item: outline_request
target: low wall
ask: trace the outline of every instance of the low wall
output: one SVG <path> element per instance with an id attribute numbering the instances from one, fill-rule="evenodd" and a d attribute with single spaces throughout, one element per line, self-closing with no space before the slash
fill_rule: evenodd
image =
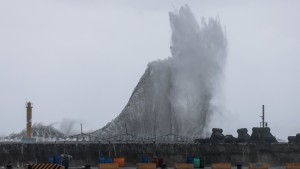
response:
<path id="1" fill-rule="evenodd" d="M 49 156 L 57 155 L 65 153 L 73 156 L 73 160 L 70 162 L 70 166 L 73 166 L 89 164 L 93 166 L 97 164 L 99 156 L 106 157 L 110 156 L 113 157 L 117 156 L 125 157 L 125 166 L 134 166 L 144 154 L 144 156 L 153 157 L 154 151 L 158 158 L 159 157 L 163 158 L 165 163 L 169 166 L 173 166 L 174 163 L 185 162 L 187 156 L 202 156 L 205 160 L 205 165 L 210 165 L 211 163 L 224 162 L 228 162 L 234 164 L 244 164 L 262 162 L 269 163 L 272 165 L 283 165 L 286 163 L 300 162 L 300 144 L 219 144 L 197 144 L 169 143 L 171 144 L 163 143 L 158 144 L 148 143 L 147 144 L 133 143 L 103 144 L 83 142 L 69 143 L 36 143 L 32 144 L 16 143 L 5 143 L 0 144 L 0 166 L 7 164 L 20 165 L 28 163 L 47 163 Z"/>

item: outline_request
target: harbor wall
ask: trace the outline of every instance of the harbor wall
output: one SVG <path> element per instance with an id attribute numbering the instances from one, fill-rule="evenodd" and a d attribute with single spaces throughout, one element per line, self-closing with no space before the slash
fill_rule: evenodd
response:
<path id="1" fill-rule="evenodd" d="M 300 162 L 300 144 L 216 144 L 195 144 L 173 143 L 162 143 L 158 144 L 150 143 L 121 143 L 111 144 L 80 142 L 73 143 L 65 142 L 55 143 L 50 143 L 0 143 L 0 165 L 3 166 L 7 164 L 11 164 L 15 166 L 33 163 L 47 163 L 49 156 L 64 154 L 72 155 L 73 159 L 70 162 L 70 166 L 86 165 L 87 164 L 94 166 L 98 163 L 99 156 L 102 157 L 125 157 L 125 166 L 133 166 L 140 161 L 141 157 L 144 156 L 151 158 L 155 155 L 164 159 L 164 161 L 168 166 L 172 166 L 176 163 L 182 163 L 186 161 L 186 157 L 189 156 L 202 157 L 205 161 L 205 165 L 208 166 L 212 163 L 225 162 L 233 163 L 231 165 L 264 162 L 274 165 L 284 165 L 287 163 Z"/>

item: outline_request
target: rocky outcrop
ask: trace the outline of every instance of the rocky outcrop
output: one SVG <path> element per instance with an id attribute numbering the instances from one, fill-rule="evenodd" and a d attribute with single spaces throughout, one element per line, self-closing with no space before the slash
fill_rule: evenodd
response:
<path id="1" fill-rule="evenodd" d="M 213 127 L 212 132 L 210 139 L 210 142 L 213 143 L 225 143 L 225 138 L 223 134 L 222 135 L 223 129 L 218 128 L 214 128 Z"/>
<path id="2" fill-rule="evenodd" d="M 269 127 L 259 128 L 261 127 L 254 127 L 253 129 L 252 127 L 252 132 L 251 136 L 249 140 L 250 143 L 278 143 L 278 142 L 275 137 L 271 134 L 270 129 Z"/>
<path id="3" fill-rule="evenodd" d="M 233 137 L 233 135 L 225 135 L 224 140 L 225 143 L 229 143 L 230 144 L 235 143 L 236 138 Z"/>
<path id="4" fill-rule="evenodd" d="M 296 134 L 296 136 L 289 136 L 288 138 L 288 142 L 291 143 L 296 143 L 300 144 L 300 133 Z"/>
<path id="5" fill-rule="evenodd" d="M 288 143 L 296 143 L 296 136 L 288 136 Z"/>
<path id="6" fill-rule="evenodd" d="M 238 138 L 236 138 L 236 142 L 239 143 L 247 143 L 249 141 L 250 137 L 250 134 L 249 136 L 247 128 L 241 128 L 237 130 L 238 136 Z"/>

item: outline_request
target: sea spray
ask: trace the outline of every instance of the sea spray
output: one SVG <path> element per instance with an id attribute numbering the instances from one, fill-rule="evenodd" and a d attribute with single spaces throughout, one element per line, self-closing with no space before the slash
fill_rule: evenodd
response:
<path id="1" fill-rule="evenodd" d="M 155 61 L 148 64 L 147 69 L 134 90 L 126 106 L 118 117 L 101 129 L 91 133 L 92 136 L 101 137 L 109 137 L 123 134 L 127 132 L 133 135 L 144 137 L 157 137 L 165 135 L 172 134 L 188 137 L 203 137 L 208 130 L 207 127 L 210 122 L 210 118 L 214 112 L 211 103 L 221 78 L 227 53 L 227 40 L 218 18 L 210 18 L 206 21 L 203 17 L 200 26 L 197 22 L 189 7 L 186 5 L 176 12 L 169 13 L 171 30 L 172 30 L 171 45 L 170 49 L 172 56 L 164 60 Z"/>

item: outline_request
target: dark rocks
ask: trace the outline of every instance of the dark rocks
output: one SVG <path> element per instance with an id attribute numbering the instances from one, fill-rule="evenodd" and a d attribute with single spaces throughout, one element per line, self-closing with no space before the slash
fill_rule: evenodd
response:
<path id="1" fill-rule="evenodd" d="M 217 128 L 213 128 L 212 131 L 214 133 L 222 133 L 223 131 L 223 129 Z"/>
<path id="2" fill-rule="evenodd" d="M 237 130 L 238 136 L 238 138 L 236 140 L 237 143 L 247 143 L 249 140 L 250 138 L 250 134 L 249 136 L 247 128 L 241 128 Z"/>
<path id="3" fill-rule="evenodd" d="M 223 130 L 218 128 L 213 128 L 212 131 L 213 132 L 210 138 L 210 142 L 213 143 L 225 143 L 225 139 L 224 141 L 225 138 L 223 134 L 222 135 Z"/>
<path id="4" fill-rule="evenodd" d="M 222 135 L 223 130 L 219 128 L 213 128 L 212 131 L 211 137 L 209 138 L 199 139 L 195 139 L 194 142 L 197 143 L 205 144 L 216 143 L 225 143 L 225 138 L 223 134 Z M 227 139 L 227 141 L 231 143 L 232 142 L 231 138 L 232 139 L 233 136 L 231 135 L 232 137 L 228 136 Z"/>
<path id="5" fill-rule="evenodd" d="M 297 134 L 295 135 L 297 136 L 289 136 L 288 138 L 288 142 L 291 143 L 300 143 L 300 133 L 299 133 Z"/>
<path id="6" fill-rule="evenodd" d="M 195 139 L 194 141 L 195 143 L 208 144 L 210 143 L 210 139 L 209 138 L 206 138 L 202 139 Z"/>
<path id="7" fill-rule="evenodd" d="M 199 139 L 193 140 L 196 142 L 194 143 L 211 144 L 220 144 L 225 143 L 229 144 L 242 143 L 278 143 L 277 139 L 271 134 L 270 129 L 269 127 L 254 127 L 253 129 L 252 127 L 252 132 L 251 137 L 248 133 L 248 132 L 247 128 L 241 128 L 237 130 L 238 135 L 237 139 L 231 135 L 223 135 L 223 129 L 219 128 L 214 128 L 212 129 L 212 133 L 210 138 L 203 139 Z M 289 143 L 300 143 L 300 133 L 295 136 L 291 136 L 287 139 L 289 139 Z"/>
<path id="8" fill-rule="evenodd" d="M 296 136 L 288 136 L 288 143 L 296 143 Z"/>
<path id="9" fill-rule="evenodd" d="M 227 143 L 232 143 L 230 144 L 235 143 L 235 138 L 231 135 L 226 135 L 224 138 L 224 142 Z"/>
<path id="10" fill-rule="evenodd" d="M 249 140 L 250 143 L 278 143 L 278 142 L 274 136 L 270 133 L 270 128 L 268 127 L 261 128 L 257 127 L 253 127 L 255 128 L 252 128 L 252 134 Z"/>
<path id="11" fill-rule="evenodd" d="M 295 141 L 296 143 L 300 143 L 300 133 L 298 133 L 297 135 L 296 133 L 296 137 Z"/>

